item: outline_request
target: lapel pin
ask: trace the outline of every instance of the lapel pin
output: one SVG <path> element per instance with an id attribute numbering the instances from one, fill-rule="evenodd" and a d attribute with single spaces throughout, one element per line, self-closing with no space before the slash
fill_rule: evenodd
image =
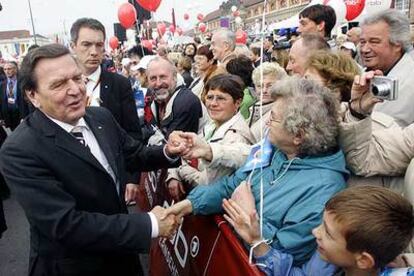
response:
<path id="1" fill-rule="evenodd" d="M 98 126 L 98 129 L 102 129 L 102 126 Z"/>
<path id="2" fill-rule="evenodd" d="M 108 89 L 108 87 L 109 86 L 105 85 L 105 89 Z"/>

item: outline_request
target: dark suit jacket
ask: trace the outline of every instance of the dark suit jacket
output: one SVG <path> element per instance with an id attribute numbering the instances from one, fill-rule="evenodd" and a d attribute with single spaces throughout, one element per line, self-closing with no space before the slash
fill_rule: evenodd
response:
<path id="1" fill-rule="evenodd" d="M 142 139 L 141 130 L 131 85 L 128 79 L 118 74 L 109 72 L 102 70 L 100 78 L 100 97 L 102 101 L 101 106 L 109 109 L 121 127 L 131 136 L 136 139 Z"/>
<path id="2" fill-rule="evenodd" d="M 118 196 L 114 181 L 86 147 L 81 145 L 75 138 L 49 119 L 39 110 L 34 111 L 7 139 L 0 151 L 0 168 L 9 186 L 24 210 L 30 224 L 31 238 L 31 251 L 29 275 L 134 275 L 136 268 L 135 255 L 131 252 L 143 252 L 149 249 L 151 237 L 151 224 L 149 216 L 145 213 L 128 215 L 124 200 L 125 170 L 127 166 L 132 170 L 150 170 L 171 165 L 164 155 L 161 147 L 146 148 L 141 142 L 131 138 L 116 122 L 112 115 L 106 109 L 98 107 L 89 107 L 84 117 L 121 184 L 121 190 Z"/>
<path id="3" fill-rule="evenodd" d="M 25 118 L 29 112 L 28 103 L 25 101 L 24 96 L 21 90 L 18 82 L 17 81 L 16 96 L 16 101 L 18 110 L 17 111 L 17 116 L 13 116 L 11 111 L 9 110 L 7 100 L 6 94 L 7 88 L 7 79 L 0 83 L 0 120 L 4 120 L 7 127 L 14 129 L 19 124 L 21 119 Z"/>

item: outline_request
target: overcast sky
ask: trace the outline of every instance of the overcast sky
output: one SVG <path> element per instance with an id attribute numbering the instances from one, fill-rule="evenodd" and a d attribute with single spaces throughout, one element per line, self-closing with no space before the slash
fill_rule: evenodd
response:
<path id="1" fill-rule="evenodd" d="M 107 29 L 107 37 L 113 35 L 113 23 L 118 22 L 117 15 L 118 6 L 128 1 L 126 0 L 30 0 L 32 9 L 36 33 L 46 36 L 55 33 L 69 32 L 70 26 L 77 18 L 84 17 L 92 17 L 101 21 Z M 186 29 L 191 28 L 192 24 L 197 23 L 196 17 L 198 13 L 206 14 L 218 8 L 218 7 L 223 0 L 162 0 L 160 7 L 154 15 L 155 20 L 164 20 L 171 21 L 171 10 L 174 6 L 177 23 Z M 28 0 L 0 0 L 3 9 L 0 13 L 0 31 L 5 31 L 21 29 L 26 29 L 32 32 L 28 2 Z M 190 18 L 194 21 L 185 22 L 183 18 L 183 13 L 190 13 Z"/>

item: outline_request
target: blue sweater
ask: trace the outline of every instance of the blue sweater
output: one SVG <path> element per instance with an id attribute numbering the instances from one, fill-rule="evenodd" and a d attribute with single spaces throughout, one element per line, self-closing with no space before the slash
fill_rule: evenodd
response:
<path id="1" fill-rule="evenodd" d="M 259 211 L 260 197 L 260 180 L 263 179 L 264 198 L 263 211 L 263 238 L 272 240 L 272 247 L 286 253 L 293 255 L 295 265 L 301 264 L 310 258 L 316 247 L 315 240 L 310 231 L 320 224 L 325 203 L 335 194 L 345 188 L 346 179 L 349 174 L 345 167 L 345 161 L 342 150 L 328 156 L 296 158 L 289 161 L 279 149 L 275 148 L 269 165 L 262 169 L 256 168 L 253 173 L 251 188 L 256 201 L 256 207 Z M 250 175 L 251 171 L 246 171 L 242 167 L 232 175 L 221 179 L 212 185 L 199 185 L 186 197 L 191 201 L 194 214 L 209 214 L 222 212 L 222 199 L 230 197 L 237 186 Z"/>

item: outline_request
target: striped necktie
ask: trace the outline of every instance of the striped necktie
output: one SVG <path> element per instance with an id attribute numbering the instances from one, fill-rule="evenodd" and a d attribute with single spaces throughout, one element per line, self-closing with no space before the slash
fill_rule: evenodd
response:
<path id="1" fill-rule="evenodd" d="M 88 148 L 89 148 L 86 142 L 82 133 L 82 127 L 78 126 L 76 126 L 71 130 L 71 134 L 77 139 L 79 143 Z"/>

